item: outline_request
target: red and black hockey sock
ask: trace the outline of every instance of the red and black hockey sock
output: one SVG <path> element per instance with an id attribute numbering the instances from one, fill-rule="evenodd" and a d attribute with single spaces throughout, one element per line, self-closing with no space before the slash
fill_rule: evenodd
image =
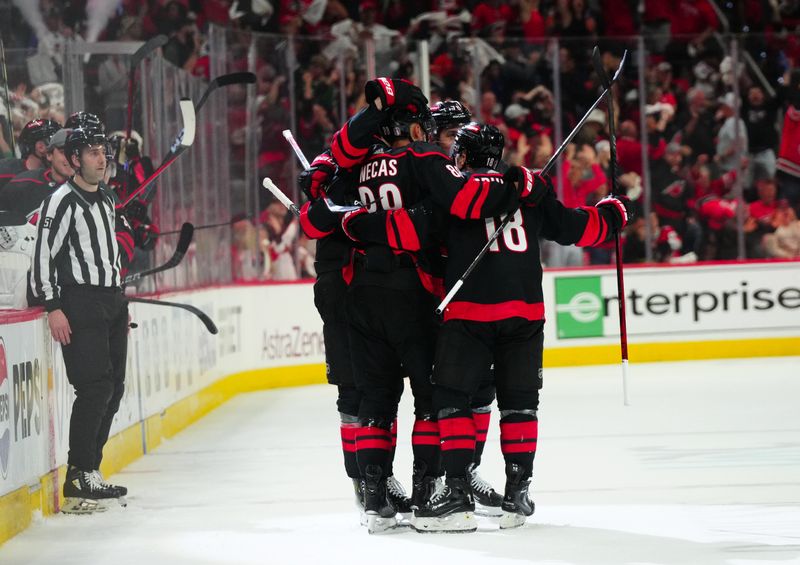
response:
<path id="1" fill-rule="evenodd" d="M 366 476 L 366 466 L 375 465 L 380 467 L 384 476 L 389 476 L 387 472 L 390 463 L 392 443 L 391 434 L 391 423 L 387 421 L 367 420 L 361 422 L 361 426 L 356 432 L 356 458 L 361 477 Z"/>
<path id="2" fill-rule="evenodd" d="M 473 461 L 476 468 L 480 465 L 482 455 L 485 445 L 491 418 L 491 407 L 487 406 L 479 409 L 474 409 L 472 413 L 476 432 L 476 442 L 474 458 Z"/>
<path id="3" fill-rule="evenodd" d="M 415 462 L 421 462 L 425 464 L 426 476 L 439 476 L 441 463 L 440 452 L 440 439 L 438 423 L 431 417 L 418 418 L 415 421 L 412 432 L 412 449 Z"/>
<path id="4" fill-rule="evenodd" d="M 538 431 L 538 419 L 535 415 L 522 412 L 514 412 L 501 416 L 500 427 L 501 449 L 506 463 L 515 463 L 521 466 L 525 471 L 523 479 L 529 478 L 532 474 L 533 463 L 537 447 Z"/>
<path id="5" fill-rule="evenodd" d="M 340 426 L 341 438 L 345 469 L 348 477 L 356 479 L 360 477 L 356 456 L 356 439 L 358 431 L 361 426 L 357 421 L 341 421 Z"/>
<path id="6" fill-rule="evenodd" d="M 470 465 L 472 464 L 475 450 L 476 440 L 475 424 L 470 410 L 455 410 L 449 411 L 445 409 L 439 412 L 439 431 L 441 439 L 441 450 L 442 466 L 447 476 L 464 478 Z"/>

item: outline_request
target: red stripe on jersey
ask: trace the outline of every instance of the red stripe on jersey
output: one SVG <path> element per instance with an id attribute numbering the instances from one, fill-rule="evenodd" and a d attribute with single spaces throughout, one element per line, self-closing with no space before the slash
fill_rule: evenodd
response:
<path id="1" fill-rule="evenodd" d="M 435 156 L 443 158 L 448 161 L 450 161 L 449 157 L 443 153 L 436 151 L 419 153 L 410 148 L 409 147 L 408 152 L 415 156 L 420 157 L 428 157 Z"/>
<path id="2" fill-rule="evenodd" d="M 399 234 L 400 244 L 399 248 L 409 251 L 417 251 L 421 249 L 421 245 L 414 225 L 406 209 L 399 209 L 389 213 L 393 218 Z"/>
<path id="3" fill-rule="evenodd" d="M 598 241 L 602 226 L 601 218 L 597 209 L 593 207 L 580 207 L 590 215 L 581 237 L 576 244 L 578 246 L 590 246 L 596 244 Z"/>
<path id="4" fill-rule="evenodd" d="M 351 253 L 347 263 L 342 268 L 342 276 L 345 284 L 349 286 L 353 279 L 354 275 L 354 260 L 353 255 L 354 251 L 351 251 Z"/>
<path id="5" fill-rule="evenodd" d="M 20 183 L 29 182 L 40 185 L 45 184 L 45 182 L 34 178 L 22 178 L 20 179 L 14 178 L 9 182 L 12 183 Z"/>
<path id="6" fill-rule="evenodd" d="M 449 213 L 462 219 L 467 219 L 470 203 L 472 203 L 478 191 L 482 187 L 482 182 L 477 180 L 474 178 L 470 178 L 460 190 L 453 201 Z"/>
<path id="7" fill-rule="evenodd" d="M 481 210 L 489 194 L 490 189 L 491 185 L 489 180 L 487 179 L 482 181 L 481 185 L 480 194 L 472 209 L 470 213 L 470 219 L 479 219 L 482 217 Z"/>
<path id="8" fill-rule="evenodd" d="M 473 412 L 473 420 L 475 424 L 477 441 L 482 442 L 486 441 L 491 414 L 490 412 Z"/>
<path id="9" fill-rule="evenodd" d="M 424 288 L 434 296 L 440 299 L 443 299 L 445 295 L 444 288 L 444 280 L 440 277 L 436 277 L 425 271 L 419 266 L 417 266 L 417 274 Z"/>
<path id="10" fill-rule="evenodd" d="M 332 154 L 338 165 L 345 167 L 351 167 L 360 163 L 368 152 L 368 148 L 357 148 L 350 143 L 348 132 L 349 124 L 345 124 L 345 126 L 334 135 L 334 142 L 331 147 Z"/>
<path id="11" fill-rule="evenodd" d="M 444 312 L 444 320 L 459 319 L 483 322 L 495 321 L 518 317 L 533 321 L 538 320 L 544 320 L 544 303 L 528 303 L 518 300 L 514 300 L 492 304 L 485 304 L 463 301 L 451 302 Z"/>
<path id="12" fill-rule="evenodd" d="M 306 236 L 312 239 L 321 239 L 331 234 L 335 230 L 325 231 L 321 230 L 314 226 L 308 216 L 308 213 L 312 202 L 307 202 L 301 207 L 300 220 L 300 226 Z"/>

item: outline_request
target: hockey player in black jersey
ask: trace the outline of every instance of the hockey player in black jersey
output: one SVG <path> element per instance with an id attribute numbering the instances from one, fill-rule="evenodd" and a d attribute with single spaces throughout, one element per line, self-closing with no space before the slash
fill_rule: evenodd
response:
<path id="1" fill-rule="evenodd" d="M 438 102 L 430 107 L 431 112 L 436 124 L 435 142 L 440 146 L 445 153 L 449 155 L 456 134 L 459 128 L 471 121 L 471 113 L 461 102 L 449 100 Z"/>
<path id="2" fill-rule="evenodd" d="M 334 136 L 331 149 L 316 157 L 308 170 L 301 173 L 298 181 L 308 200 L 301 208 L 300 225 L 307 237 L 317 240 L 315 269 L 318 275 L 314 288 L 315 304 L 323 321 L 323 333 L 326 351 L 326 375 L 328 382 L 338 388 L 337 407 L 340 417 L 340 431 L 346 475 L 353 480 L 357 500 L 363 511 L 363 498 L 360 475 L 356 459 L 356 434 L 360 426 L 358 417 L 361 395 L 355 384 L 352 367 L 345 309 L 346 282 L 345 275 L 351 272 L 350 260 L 353 243 L 341 230 L 340 215 L 331 213 L 322 198 L 329 197 L 340 202 L 354 197 L 344 191 L 353 184 L 344 180 L 347 170 L 361 163 L 366 156 L 369 148 L 375 141 L 374 134 L 389 112 L 396 108 L 421 107 L 428 103 L 419 88 L 403 80 L 381 78 L 367 84 L 365 89 L 368 105 L 351 118 Z M 410 501 L 404 488 L 394 476 L 390 465 L 388 471 L 387 490 L 393 506 L 398 512 L 409 515 L 411 511 Z M 392 422 L 392 446 L 396 444 L 396 422 Z"/>
<path id="3" fill-rule="evenodd" d="M 46 119 L 35 119 L 26 124 L 19 135 L 18 142 L 22 158 L 9 158 L 0 160 L 0 189 L 4 186 L 13 178 L 24 171 L 42 168 L 47 166 L 46 156 L 48 143 L 52 135 L 61 128 L 60 124 L 52 120 Z"/>
<path id="4" fill-rule="evenodd" d="M 47 168 L 39 168 L 23 172 L 14 177 L 10 182 L 0 189 L 0 210 L 10 210 L 27 215 L 38 209 L 44 199 L 69 179 L 74 173 L 64 152 L 64 147 L 69 129 L 61 129 L 50 138 L 46 149 Z"/>

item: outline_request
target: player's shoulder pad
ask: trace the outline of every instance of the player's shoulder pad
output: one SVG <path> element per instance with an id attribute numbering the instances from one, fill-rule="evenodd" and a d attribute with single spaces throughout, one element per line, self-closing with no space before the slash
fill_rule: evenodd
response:
<path id="1" fill-rule="evenodd" d="M 407 148 L 407 150 L 416 156 L 421 157 L 426 157 L 443 158 L 450 161 L 450 157 L 446 154 L 440 145 L 432 143 L 420 141 L 414 141 Z"/>

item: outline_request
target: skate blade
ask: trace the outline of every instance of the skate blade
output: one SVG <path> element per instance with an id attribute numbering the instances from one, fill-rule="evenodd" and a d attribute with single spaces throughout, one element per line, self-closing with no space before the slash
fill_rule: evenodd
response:
<path id="1" fill-rule="evenodd" d="M 500 529 L 508 529 L 517 528 L 522 526 L 526 523 L 527 516 L 515 513 L 503 512 L 499 520 L 499 525 Z"/>
<path id="2" fill-rule="evenodd" d="M 414 521 L 414 526 L 417 532 L 422 533 L 469 533 L 477 531 L 477 523 L 473 512 L 459 512 L 443 517 L 416 517 Z"/>
<path id="3" fill-rule="evenodd" d="M 92 514 L 96 512 L 104 512 L 108 509 L 100 500 L 80 498 L 69 497 L 65 498 L 61 508 L 61 512 L 66 514 L 85 515 Z"/>
<path id="4" fill-rule="evenodd" d="M 377 514 L 366 513 L 367 521 L 367 527 L 369 534 L 386 534 L 397 533 L 406 530 L 412 529 L 413 527 L 409 522 L 402 520 L 399 522 L 395 516 L 389 517 L 382 517 Z"/>
<path id="5" fill-rule="evenodd" d="M 475 501 L 475 510 L 474 514 L 477 516 L 495 518 L 503 516 L 503 511 L 501 507 L 497 506 L 498 507 L 486 506 L 481 504 Z"/>

